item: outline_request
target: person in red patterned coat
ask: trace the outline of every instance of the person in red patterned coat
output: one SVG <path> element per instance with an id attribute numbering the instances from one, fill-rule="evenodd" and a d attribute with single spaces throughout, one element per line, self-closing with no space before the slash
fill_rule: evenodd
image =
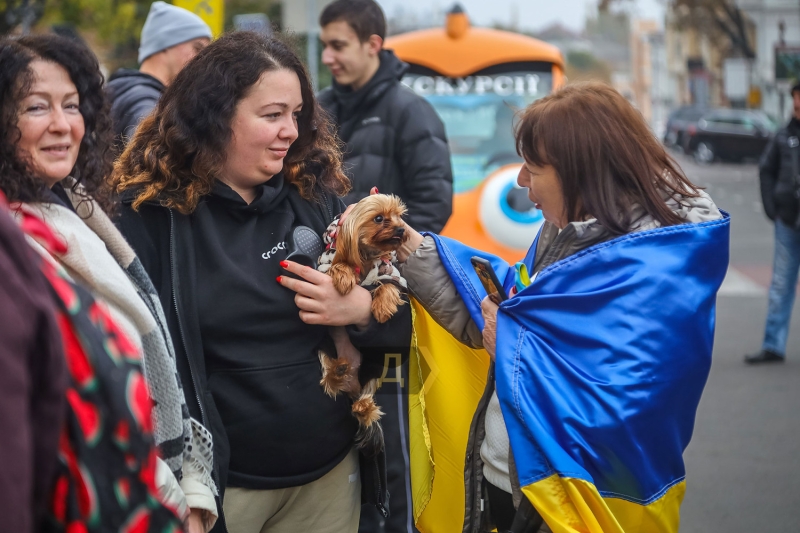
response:
<path id="1" fill-rule="evenodd" d="M 23 231 L 44 250 L 38 263 L 48 285 L 47 291 L 54 308 L 49 319 L 57 324 L 55 343 L 63 347 L 67 371 L 66 382 L 66 419 L 63 424 L 51 424 L 50 433 L 61 430 L 57 436 L 58 448 L 54 479 L 47 498 L 47 509 L 38 532 L 90 533 L 112 531 L 123 533 L 169 533 L 181 531 L 182 525 L 176 510 L 163 501 L 156 485 L 157 452 L 153 437 L 152 404 L 143 373 L 140 350 L 115 321 L 104 304 L 95 299 L 90 292 L 69 280 L 64 270 L 49 256 L 66 253 L 67 247 L 32 210 L 23 205 L 15 205 L 18 220 Z M 52 378 L 41 383 L 46 388 L 56 387 L 62 392 L 62 381 Z M 49 457 L 42 461 L 44 465 L 51 465 Z"/>
<path id="2" fill-rule="evenodd" d="M 65 368 L 59 332 L 54 313 L 55 309 L 47 281 L 37 267 L 39 260 L 12 219 L 4 212 L 0 212 L 0 302 L 0 368 L 0 444 L 0 514 L 3 518 L 3 529 L 20 533 L 38 531 L 45 513 L 47 496 L 55 468 L 59 429 L 63 419 Z"/>

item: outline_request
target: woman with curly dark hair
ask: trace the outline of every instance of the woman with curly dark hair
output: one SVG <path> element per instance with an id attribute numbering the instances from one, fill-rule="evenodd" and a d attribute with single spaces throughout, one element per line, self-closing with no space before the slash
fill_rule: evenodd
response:
<path id="1" fill-rule="evenodd" d="M 103 185 L 112 168 L 113 156 L 110 149 L 111 127 L 108 109 L 102 89 L 103 77 L 91 52 L 79 44 L 64 38 L 49 35 L 4 40 L 0 49 L 0 111 L 0 186 L 10 202 L 42 200 L 48 187 L 60 195 L 63 188 L 62 180 L 67 176 L 71 177 L 69 187 L 81 198 L 93 198 L 103 207 L 109 207 L 109 201 Z M 60 87 L 60 91 L 71 85 L 69 93 L 64 93 L 64 122 L 52 126 L 58 131 L 69 128 L 70 143 L 60 143 L 56 146 L 36 146 L 42 125 L 28 130 L 25 125 L 45 124 L 38 120 L 46 111 L 44 104 L 32 91 L 37 81 Z M 21 100 L 30 100 L 30 105 L 24 110 L 19 109 Z M 38 168 L 38 172 L 31 172 L 31 168 Z"/>
<path id="2" fill-rule="evenodd" d="M 215 470 L 224 493 L 225 522 L 230 533 L 307 531 L 336 533 L 357 531 L 362 495 L 386 514 L 383 457 L 360 457 L 353 447 L 357 424 L 347 400 L 328 398 L 320 385 L 319 347 L 333 337 L 339 350 L 404 344 L 392 339 L 410 335 L 410 312 L 407 306 L 385 325 L 370 319 L 371 294 L 360 286 L 344 297 L 333 288 L 330 277 L 287 260 L 295 227 L 307 226 L 320 235 L 343 208 L 338 197 L 350 187 L 341 170 L 341 156 L 330 126 L 317 105 L 309 78 L 300 60 L 285 43 L 246 32 L 222 36 L 197 55 L 166 90 L 153 114 L 144 120 L 115 167 L 112 181 L 122 200 L 119 227 L 136 250 L 159 291 L 180 354 L 178 361 L 190 411 L 209 425 L 215 442 Z M 297 295 L 279 284 L 285 268 L 303 277 L 313 298 Z"/>
<path id="3" fill-rule="evenodd" d="M 107 104 L 102 87 L 104 79 L 95 56 L 83 43 L 55 35 L 47 34 L 0 40 L 0 189 L 12 204 L 19 222 L 26 213 L 44 220 L 67 245 L 55 247 L 32 241 L 33 247 L 49 262 L 60 265 L 71 279 L 91 292 L 93 297 L 104 304 L 142 357 L 145 377 L 153 404 L 153 432 L 159 453 L 155 480 L 163 499 L 183 517 L 189 516 L 189 508 L 197 509 L 195 523 L 204 512 L 210 523 L 216 512 L 211 468 L 210 435 L 200 424 L 190 418 L 180 386 L 170 335 L 155 290 L 135 255 L 103 210 L 112 208 L 104 181 L 113 169 L 110 148 L 112 133 Z M 102 477 L 103 486 L 111 487 L 116 480 Z M 115 529 L 123 524 L 101 522 L 104 527 Z M 197 522 L 190 532 L 203 531 Z M 116 428 L 110 427 L 99 433 L 113 432 Z M 99 497 L 108 497 L 101 487 Z"/>

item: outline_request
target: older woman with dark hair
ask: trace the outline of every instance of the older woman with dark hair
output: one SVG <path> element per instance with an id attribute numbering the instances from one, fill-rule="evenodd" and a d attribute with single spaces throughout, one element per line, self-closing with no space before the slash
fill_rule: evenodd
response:
<path id="1" fill-rule="evenodd" d="M 186 518 L 192 506 L 211 520 L 215 513 L 210 453 L 203 450 L 211 444 L 206 430 L 197 422 L 190 419 L 176 373 L 176 365 L 169 333 L 164 324 L 163 312 L 149 280 L 133 252 L 103 211 L 112 207 L 104 182 L 112 170 L 111 141 L 112 135 L 107 103 L 102 88 L 103 78 L 94 54 L 83 43 L 51 34 L 0 40 L 0 189 L 16 209 L 18 221 L 23 211 L 43 219 L 68 246 L 51 248 L 30 242 L 43 257 L 64 268 L 69 277 L 109 307 L 111 315 L 143 356 L 144 373 L 154 405 L 153 416 L 154 434 L 159 453 L 156 481 L 165 500 Z"/>
<path id="2" fill-rule="evenodd" d="M 0 72 L 0 91 L 2 106 L 0 120 L 0 186 L 10 201 L 32 201 L 50 197 L 50 192 L 63 197 L 64 178 L 70 176 L 68 187 L 80 197 L 93 200 L 104 207 L 109 207 L 108 195 L 103 185 L 112 168 L 113 156 L 110 150 L 110 121 L 106 100 L 102 90 L 103 78 L 93 54 L 84 45 L 54 34 L 3 40 L 0 56 L 3 68 Z M 49 116 L 54 97 L 58 97 L 61 106 L 60 121 L 53 125 L 40 118 Z M 47 127 L 59 132 L 62 142 L 40 147 Z"/>
<path id="3" fill-rule="evenodd" d="M 706 193 L 688 180 L 650 131 L 642 116 L 619 93 L 602 83 L 569 85 L 532 104 L 523 112 L 515 133 L 518 151 L 525 161 L 517 179 L 546 220 L 525 258 L 515 266 L 458 242 L 434 235 L 421 235 L 407 227 L 410 237 L 397 255 L 411 292 L 441 326 L 467 346 L 486 348 L 494 362 L 470 429 L 465 468 L 466 496 L 465 533 L 493 530 L 504 531 L 676 532 L 685 484 L 682 454 L 691 437 L 695 414 L 710 366 L 714 332 L 715 296 L 728 267 L 729 220 Z M 492 302 L 470 263 L 474 255 L 489 260 L 507 297 L 499 306 Z"/>
<path id="4" fill-rule="evenodd" d="M 357 424 L 347 400 L 329 398 L 320 386 L 319 349 L 332 335 L 339 350 L 367 344 L 396 344 L 391 335 L 409 336 L 409 306 L 384 325 L 371 320 L 369 292 L 359 287 L 343 297 L 333 287 L 330 277 L 287 260 L 295 227 L 307 226 L 320 235 L 343 208 L 338 197 L 350 187 L 341 170 L 341 156 L 329 125 L 318 108 L 310 82 L 302 63 L 285 43 L 244 31 L 221 37 L 198 54 L 167 89 L 153 114 L 143 121 L 115 168 L 114 183 L 123 200 L 119 226 L 138 253 L 170 313 L 167 318 L 179 351 L 179 366 L 191 413 L 209 424 L 215 441 L 215 469 L 222 489 L 227 530 L 233 533 L 306 531 L 339 533 L 357 531 L 362 495 L 385 512 L 385 482 L 381 456 L 360 459 L 354 445 Z M 279 285 L 284 266 L 304 277 L 316 299 L 294 293 Z"/>

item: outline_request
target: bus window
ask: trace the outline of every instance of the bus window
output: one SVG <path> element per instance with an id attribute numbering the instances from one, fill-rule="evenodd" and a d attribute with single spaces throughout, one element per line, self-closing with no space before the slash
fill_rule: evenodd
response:
<path id="1" fill-rule="evenodd" d="M 471 190 L 480 185 L 490 173 L 504 165 L 521 161 L 515 150 L 513 131 L 516 113 L 524 108 L 533 101 L 550 93 L 552 89 L 552 74 L 548 72 L 510 72 L 491 76 L 472 76 L 456 79 L 439 76 L 408 75 L 403 78 L 403 83 L 430 102 L 444 123 L 450 146 L 454 178 L 454 192 L 459 193 Z"/>
<path id="2" fill-rule="evenodd" d="M 513 134 L 517 113 L 563 84 L 563 57 L 556 47 L 524 35 L 487 28 L 473 28 L 462 9 L 456 7 L 449 13 L 444 27 L 420 30 L 390 37 L 384 45 L 410 66 L 402 82 L 433 106 L 444 124 L 450 147 L 454 184 L 453 212 L 442 234 L 502 257 L 512 263 L 522 258 L 544 221 L 542 214 L 528 198 L 528 191 L 515 183 L 523 161 L 517 154 Z"/>

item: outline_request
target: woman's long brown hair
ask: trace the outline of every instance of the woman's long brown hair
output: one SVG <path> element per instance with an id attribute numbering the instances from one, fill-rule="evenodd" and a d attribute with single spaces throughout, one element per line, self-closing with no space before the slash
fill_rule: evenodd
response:
<path id="1" fill-rule="evenodd" d="M 132 208 L 136 209 L 145 202 L 154 201 L 185 214 L 193 212 L 202 196 L 210 192 L 225 163 L 227 149 L 232 137 L 231 125 L 237 105 L 265 72 L 286 69 L 296 73 L 300 82 L 303 107 L 297 119 L 298 137 L 291 146 L 284 160 L 283 173 L 287 181 L 297 187 L 304 198 L 312 199 L 323 189 L 340 196 L 349 190 L 349 181 L 342 171 L 341 150 L 329 122 L 317 104 L 309 77 L 299 58 L 286 43 L 250 32 L 235 32 L 222 37 L 208 46 L 189 62 L 163 94 L 154 112 L 142 121 L 133 138 L 115 165 L 111 183 L 118 194 L 130 189 L 137 192 Z"/>
<path id="2" fill-rule="evenodd" d="M 675 225 L 684 221 L 666 205 L 665 196 L 698 197 L 698 187 L 690 182 L 651 131 L 640 113 L 614 89 L 602 83 L 588 82 L 568 85 L 533 103 L 523 112 L 516 130 L 517 151 L 525 160 L 538 166 L 553 165 L 561 183 L 567 218 L 570 222 L 592 217 L 613 233 L 620 235 L 630 231 L 632 207 L 637 204 L 662 225 Z"/>

